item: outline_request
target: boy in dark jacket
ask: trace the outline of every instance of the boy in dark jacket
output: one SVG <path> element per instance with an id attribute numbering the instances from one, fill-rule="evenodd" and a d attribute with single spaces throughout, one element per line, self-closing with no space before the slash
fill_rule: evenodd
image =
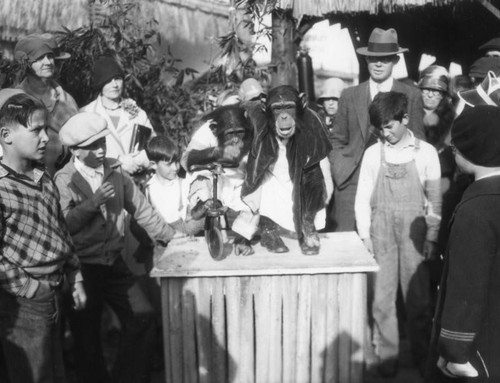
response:
<path id="1" fill-rule="evenodd" d="M 88 304 L 85 310 L 70 315 L 69 319 L 75 342 L 75 363 L 79 381 L 91 383 L 107 381 L 107 373 L 101 347 L 100 332 L 101 317 L 104 302 L 108 303 L 120 320 L 123 330 L 122 338 L 112 373 L 113 382 L 147 382 L 154 335 L 154 317 L 152 307 L 124 262 L 121 255 L 124 245 L 125 210 L 129 213 L 155 241 L 166 242 L 173 237 L 174 231 L 155 211 L 138 188 L 116 160 L 106 158 L 106 136 L 109 132 L 106 121 L 95 113 L 85 112 L 72 116 L 59 132 L 61 143 L 71 148 L 73 159 L 55 175 L 55 180 L 61 194 L 61 205 L 80 260 L 88 294 Z"/>
<path id="2" fill-rule="evenodd" d="M 493 106 L 477 106 L 463 112 L 456 120 L 452 128 L 452 146 L 457 165 L 464 173 L 473 175 L 475 180 L 465 191 L 451 221 L 451 229 L 445 257 L 445 262 L 434 323 L 432 342 L 433 347 L 428 366 L 433 368 L 428 373 L 427 382 L 455 381 L 464 382 L 500 382 L 500 302 L 498 298 L 500 289 L 500 152 L 498 148 L 500 141 L 500 108 Z M 435 370 L 436 362 L 440 372 Z"/>

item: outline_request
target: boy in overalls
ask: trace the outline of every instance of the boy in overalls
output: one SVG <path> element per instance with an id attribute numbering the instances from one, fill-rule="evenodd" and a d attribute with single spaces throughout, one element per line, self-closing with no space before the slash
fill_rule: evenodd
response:
<path id="1" fill-rule="evenodd" d="M 410 344 L 417 367 L 424 367 L 431 326 L 431 316 L 429 276 L 427 265 L 423 262 L 435 256 L 435 248 L 441 215 L 440 166 L 437 151 L 430 145 L 414 137 L 413 133 L 408 129 L 407 98 L 404 94 L 395 92 L 378 93 L 369 108 L 370 122 L 381 135 L 377 143 L 367 149 L 362 160 L 359 183 L 355 201 L 355 213 L 358 232 L 366 247 L 374 256 L 381 269 L 374 278 L 372 307 L 373 331 L 375 350 L 378 360 L 378 373 L 385 377 L 396 376 L 398 368 L 399 338 L 396 305 L 397 292 L 400 285 L 405 306 Z"/>

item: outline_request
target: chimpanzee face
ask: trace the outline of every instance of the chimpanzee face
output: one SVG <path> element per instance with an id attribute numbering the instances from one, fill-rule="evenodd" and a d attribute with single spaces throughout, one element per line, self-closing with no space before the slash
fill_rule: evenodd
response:
<path id="1" fill-rule="evenodd" d="M 295 134 L 296 124 L 297 111 L 295 102 L 289 101 L 282 101 L 278 102 L 275 102 L 270 105 L 271 110 L 274 118 L 275 124 L 276 133 L 278 137 L 282 139 L 286 139 L 291 137 Z"/>
<path id="2" fill-rule="evenodd" d="M 225 145 L 230 144 L 236 145 L 243 144 L 246 132 L 245 128 L 243 127 L 234 127 L 224 131 L 223 136 L 223 141 Z"/>

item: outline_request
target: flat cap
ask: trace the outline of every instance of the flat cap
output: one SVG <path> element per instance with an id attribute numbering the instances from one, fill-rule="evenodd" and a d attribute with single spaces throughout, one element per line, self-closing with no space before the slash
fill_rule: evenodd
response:
<path id="1" fill-rule="evenodd" d="M 84 147 L 89 145 L 101 138 L 104 137 L 110 133 L 109 128 L 108 130 L 106 120 L 98 114 L 93 112 L 82 112 L 73 116 L 64 124 L 59 132 L 59 136 L 62 144 L 69 147 Z"/>

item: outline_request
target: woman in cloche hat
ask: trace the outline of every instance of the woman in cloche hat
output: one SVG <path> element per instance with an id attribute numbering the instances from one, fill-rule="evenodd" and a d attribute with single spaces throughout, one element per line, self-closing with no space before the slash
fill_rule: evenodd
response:
<path id="1" fill-rule="evenodd" d="M 52 176 L 57 169 L 61 168 L 69 157 L 69 152 L 65 150 L 60 142 L 58 133 L 62 125 L 72 116 L 78 112 L 78 107 L 72 96 L 68 93 L 54 80 L 55 70 L 55 61 L 67 59 L 70 55 L 64 52 L 59 52 L 56 41 L 49 34 L 37 35 L 33 34 L 20 39 L 14 48 L 14 56 L 25 68 L 26 75 L 18 87 L 28 94 L 41 100 L 49 111 L 49 127 L 48 131 L 49 141 L 45 156 L 45 165 Z"/>
<path id="2" fill-rule="evenodd" d="M 136 173 L 149 166 L 149 161 L 144 150 L 138 150 L 132 145 L 135 129 L 140 129 L 145 132 L 147 136 L 154 136 L 155 134 L 149 119 L 144 110 L 139 107 L 133 99 L 123 97 L 125 72 L 119 64 L 113 57 L 104 55 L 98 58 L 94 63 L 92 78 L 92 86 L 99 93 L 96 99 L 82 108 L 82 111 L 95 112 L 106 119 L 110 133 L 106 140 L 108 157 L 119 159 L 122 164 L 122 168 L 130 174 Z"/>

